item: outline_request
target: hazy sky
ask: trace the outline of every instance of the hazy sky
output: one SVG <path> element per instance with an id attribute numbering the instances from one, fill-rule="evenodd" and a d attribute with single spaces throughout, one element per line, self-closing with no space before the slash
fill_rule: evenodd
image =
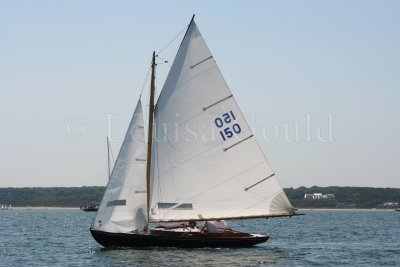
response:
<path id="1" fill-rule="evenodd" d="M 0 3 L 0 187 L 105 185 L 107 181 L 106 148 L 107 129 L 110 124 L 113 151 L 116 156 L 147 74 L 153 49 L 159 51 L 188 24 L 192 14 L 196 13 L 196 22 L 227 82 L 246 116 L 282 186 L 291 187 L 320 185 L 400 187 L 400 125 L 398 117 L 400 113 L 400 1 L 149 1 L 1 1 Z M 182 34 L 159 56 L 172 61 Z M 158 69 L 157 90 L 161 88 L 170 64 L 159 64 Z"/>

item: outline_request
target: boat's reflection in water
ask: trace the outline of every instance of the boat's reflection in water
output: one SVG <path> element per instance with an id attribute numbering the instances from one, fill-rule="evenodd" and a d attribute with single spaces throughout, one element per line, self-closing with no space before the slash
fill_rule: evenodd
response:
<path id="1" fill-rule="evenodd" d="M 288 253 L 278 248 L 265 245 L 259 245 L 254 247 L 244 248 L 198 248 L 194 249 L 186 248 L 162 248 L 158 247 L 138 248 L 112 247 L 114 248 L 99 248 L 95 250 L 93 256 L 97 257 L 97 261 L 102 261 L 105 265 L 112 264 L 125 264 L 129 262 L 134 265 L 153 266 L 194 266 L 198 265 L 225 266 L 256 266 L 274 264 L 284 264 L 288 258 Z"/>

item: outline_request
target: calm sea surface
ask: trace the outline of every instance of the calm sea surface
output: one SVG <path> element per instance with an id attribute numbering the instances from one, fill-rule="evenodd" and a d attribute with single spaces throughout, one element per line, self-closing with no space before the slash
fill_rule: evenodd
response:
<path id="1" fill-rule="evenodd" d="M 252 248 L 230 249 L 197 249 L 151 248 L 142 249 L 122 248 L 104 249 L 93 240 L 89 231 L 90 224 L 95 214 L 73 209 L 14 209 L 5 211 L 0 210 L 0 266 L 196 266 L 294 266 L 333 265 L 400 266 L 400 212 L 360 211 L 304 211 L 308 215 L 291 218 L 263 219 L 229 223 L 230 227 L 252 232 L 269 233 L 270 239 L 265 243 Z"/>

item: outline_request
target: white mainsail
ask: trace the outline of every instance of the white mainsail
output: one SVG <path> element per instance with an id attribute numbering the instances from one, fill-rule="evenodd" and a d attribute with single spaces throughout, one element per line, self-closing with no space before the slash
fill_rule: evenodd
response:
<path id="1" fill-rule="evenodd" d="M 194 21 L 192 21 L 182 42 L 164 85 L 155 110 L 153 139 L 150 202 L 149 222 L 197 220 L 248 218 L 293 215 L 293 209 L 282 189 L 278 183 L 270 167 L 212 56 Z"/>
<path id="2" fill-rule="evenodd" d="M 146 165 L 147 147 L 145 141 L 143 115 L 141 101 L 139 100 L 127 131 L 105 192 L 98 211 L 93 225 L 93 229 L 107 232 L 120 233 L 124 233 L 142 229 L 147 224 L 146 189 Z"/>

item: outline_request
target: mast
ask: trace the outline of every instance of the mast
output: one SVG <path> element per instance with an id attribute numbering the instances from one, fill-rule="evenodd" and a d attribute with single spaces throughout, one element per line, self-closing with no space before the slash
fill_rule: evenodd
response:
<path id="1" fill-rule="evenodd" d="M 108 168 L 108 175 L 109 179 L 111 178 L 111 174 L 110 163 L 110 147 L 109 138 L 107 135 L 107 152 Z"/>
<path id="2" fill-rule="evenodd" d="M 151 67 L 152 71 L 151 78 L 150 95 L 149 108 L 148 134 L 148 142 L 147 161 L 146 178 L 147 200 L 147 215 L 149 219 L 150 201 L 150 181 L 151 163 L 152 153 L 151 155 L 152 149 L 153 122 L 154 116 L 154 106 L 155 84 L 155 66 L 156 68 L 155 59 L 155 51 L 153 51 L 152 62 Z"/>

